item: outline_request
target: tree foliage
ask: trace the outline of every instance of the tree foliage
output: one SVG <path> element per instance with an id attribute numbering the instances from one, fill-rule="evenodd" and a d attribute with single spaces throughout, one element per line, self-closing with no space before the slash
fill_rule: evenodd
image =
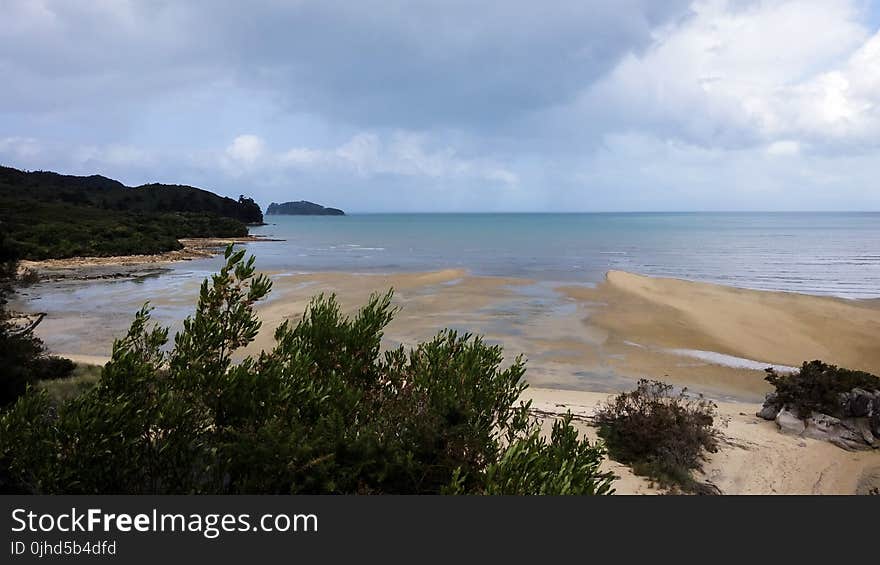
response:
<path id="1" fill-rule="evenodd" d="M 502 369 L 502 350 L 471 335 L 445 331 L 412 349 L 381 350 L 382 331 L 394 315 L 390 293 L 374 296 L 353 316 L 344 316 L 334 296 L 317 296 L 297 322 L 286 322 L 275 330 L 273 348 L 251 357 L 240 352 L 261 329 L 253 307 L 270 292 L 271 282 L 254 271 L 254 260 L 229 247 L 224 268 L 203 283 L 196 310 L 170 344 L 167 330 L 151 323 L 148 307 L 137 313 L 127 335 L 116 342 L 96 388 L 57 405 L 43 392 L 31 392 L 0 418 L 0 468 L 5 469 L 6 489 L 38 493 L 365 493 L 586 494 L 610 494 L 612 475 L 599 470 L 604 448 L 580 437 L 568 417 L 556 422 L 549 437 L 542 435 L 528 403 L 521 401 L 525 368 L 521 357 Z"/>
<path id="2" fill-rule="evenodd" d="M 59 258 L 85 255 L 96 256 L 148 254 L 180 249 L 179 238 L 198 237 L 240 237 L 248 234 L 247 224 L 263 222 L 261 209 L 253 200 L 242 195 L 238 201 L 190 186 L 151 184 L 132 188 L 102 176 L 76 177 L 41 171 L 27 172 L 0 166 L 0 221 L 6 224 L 10 240 L 22 258 L 31 259 Z"/>
<path id="3" fill-rule="evenodd" d="M 856 388 L 871 391 L 880 390 L 880 377 L 861 371 L 842 368 L 815 360 L 810 362 L 804 362 L 800 370 L 790 374 L 780 374 L 772 369 L 766 369 L 767 375 L 765 379 L 776 388 L 774 403 L 780 406 L 787 406 L 796 411 L 800 418 L 809 418 L 814 411 L 835 416 L 842 416 L 840 400 L 840 394 L 849 392 Z"/>

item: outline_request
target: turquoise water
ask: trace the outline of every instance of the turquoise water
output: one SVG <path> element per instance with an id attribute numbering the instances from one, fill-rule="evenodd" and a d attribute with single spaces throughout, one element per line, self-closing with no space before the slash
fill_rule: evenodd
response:
<path id="1" fill-rule="evenodd" d="M 334 217 L 267 216 L 268 224 L 251 232 L 285 240 L 250 245 L 262 269 L 294 272 L 319 271 L 389 272 L 463 268 L 474 274 L 524 277 L 545 281 L 598 283 L 609 269 L 702 281 L 749 288 L 857 298 L 880 298 L 880 213 L 601 213 L 597 214 L 377 214 Z M 208 272 L 217 264 L 217 260 L 177 264 L 176 271 Z"/>

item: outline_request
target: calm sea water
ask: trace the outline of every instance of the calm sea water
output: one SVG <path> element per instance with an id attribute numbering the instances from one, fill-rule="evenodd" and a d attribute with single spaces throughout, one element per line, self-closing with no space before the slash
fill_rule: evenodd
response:
<path id="1" fill-rule="evenodd" d="M 880 213 L 598 213 L 594 214 L 377 214 L 334 217 L 268 216 L 269 225 L 254 229 L 255 233 L 285 240 L 251 245 L 261 268 L 294 272 L 335 270 L 361 272 L 386 272 L 463 268 L 475 274 L 526 277 L 544 281 L 596 283 L 610 268 L 651 275 L 689 279 L 750 288 L 858 298 L 880 298 Z M 211 271 L 217 260 L 176 265 L 178 271 Z"/>
<path id="2" fill-rule="evenodd" d="M 514 313 L 527 325 L 536 313 L 567 316 L 572 305 L 554 290 L 555 283 L 596 284 L 609 269 L 703 281 L 750 288 L 858 298 L 880 298 L 880 213 L 754 214 L 505 214 L 355 215 L 344 217 L 269 216 L 270 224 L 253 232 L 283 240 L 250 244 L 247 250 L 257 256 L 257 268 L 282 274 L 315 271 L 381 272 L 422 271 L 459 267 L 474 274 L 525 277 L 539 282 L 524 288 L 522 298 L 504 306 L 510 310 L 499 326 L 480 327 L 480 331 L 514 335 L 522 328 L 510 322 Z M 219 267 L 222 257 L 164 265 L 152 274 L 125 279 L 46 282 L 22 290 L 14 299 L 14 310 L 50 312 L 38 330 L 52 351 L 92 355 L 108 355 L 113 338 L 124 334 L 135 311 L 148 299 L 155 305 L 154 318 L 176 330 L 185 316 L 191 314 L 201 280 Z"/>

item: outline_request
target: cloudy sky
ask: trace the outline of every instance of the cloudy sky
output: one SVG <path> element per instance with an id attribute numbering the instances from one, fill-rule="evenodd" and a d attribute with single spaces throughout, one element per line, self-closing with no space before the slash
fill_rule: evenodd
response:
<path id="1" fill-rule="evenodd" d="M 351 1 L 253 1 L 0 0 L 0 163 L 21 168 L 110 176 L 132 185 L 155 181 L 196 185 L 229 195 L 250 194 L 262 202 L 306 199 L 354 211 L 828 210 L 880 210 L 880 0 L 659 1 L 655 0 Z"/>

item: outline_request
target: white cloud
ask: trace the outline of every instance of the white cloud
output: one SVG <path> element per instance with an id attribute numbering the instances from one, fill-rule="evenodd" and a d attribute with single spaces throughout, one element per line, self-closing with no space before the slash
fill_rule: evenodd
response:
<path id="1" fill-rule="evenodd" d="M 61 142 L 19 137 L 0 138 L 0 161 L 19 163 L 21 167 L 52 170 L 59 168 L 58 164 L 63 163 L 65 168 L 69 167 L 78 170 L 90 170 L 105 168 L 127 167 L 142 168 L 156 165 L 156 155 L 152 151 L 131 145 L 117 144 L 94 145 L 90 144 L 72 145 Z"/>
<path id="2" fill-rule="evenodd" d="M 252 165 L 263 155 L 265 148 L 265 143 L 262 139 L 255 135 L 249 134 L 243 134 L 236 137 L 226 150 L 226 155 L 235 161 L 247 165 Z"/>
<path id="3" fill-rule="evenodd" d="M 801 150 L 801 145 L 798 141 L 785 140 L 777 141 L 769 144 L 765 150 L 768 155 L 779 156 L 787 156 L 798 155 Z"/>
<path id="4" fill-rule="evenodd" d="M 867 0 L 697 0 L 690 4 L 644 0 L 558 2 L 551 8 L 524 1 L 498 3 L 475 16 L 468 3 L 428 2 L 385 11 L 368 2 L 352 12 L 344 2 L 316 2 L 306 11 L 297 3 L 262 2 L 248 13 L 245 27 L 237 3 L 165 3 L 160 8 L 102 0 L 85 5 L 55 0 L 8 2 L 8 25 L 0 26 L 0 76 L 12 77 L 0 95 L 0 162 L 13 166 L 112 176 L 132 185 L 148 181 L 183 182 L 235 195 L 245 191 L 264 200 L 332 197 L 338 205 L 354 209 L 536 209 L 851 208 L 880 208 L 880 32 L 868 26 Z M 198 24 L 200 35 L 180 33 Z"/>
<path id="5" fill-rule="evenodd" d="M 606 79 L 592 88 L 581 101 L 594 112 L 612 107 L 623 126 L 665 131 L 700 143 L 732 146 L 803 138 L 825 143 L 858 139 L 876 142 L 880 136 L 880 33 L 872 36 L 860 21 L 856 3 L 845 0 L 766 0 L 745 4 L 720 0 L 695 2 L 690 17 L 657 31 L 654 45 L 642 55 L 631 55 L 624 59 Z"/>
<path id="6" fill-rule="evenodd" d="M 880 188 L 872 181 L 880 172 L 880 150 L 856 154 L 835 154 L 827 155 L 805 152 L 791 141 L 764 146 L 733 148 L 710 147 L 670 138 L 661 138 L 650 134 L 630 133 L 606 135 L 601 148 L 582 162 L 573 187 L 559 199 L 573 209 L 665 210 L 869 210 L 880 208 Z"/>

